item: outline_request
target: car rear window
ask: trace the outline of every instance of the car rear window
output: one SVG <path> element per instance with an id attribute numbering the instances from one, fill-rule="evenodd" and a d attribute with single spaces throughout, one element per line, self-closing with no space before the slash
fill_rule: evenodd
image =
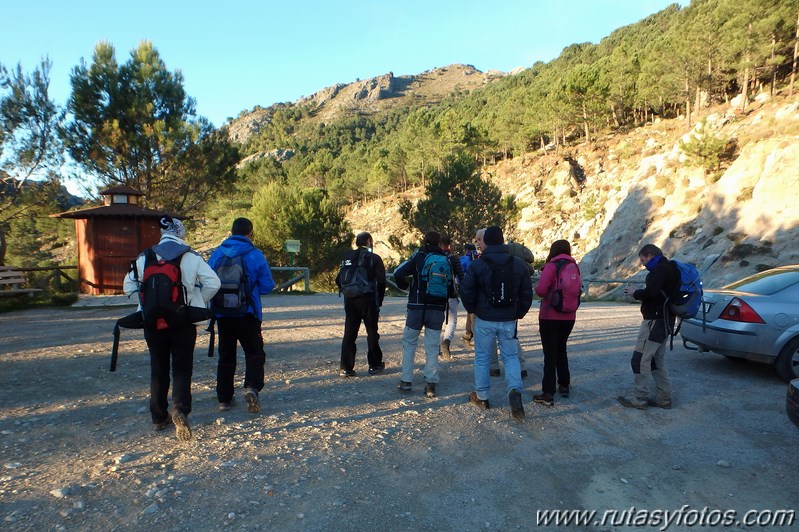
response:
<path id="1" fill-rule="evenodd" d="M 770 295 L 780 291 L 799 282 L 799 271 L 772 270 L 768 270 L 733 283 L 723 287 L 726 289 L 732 289 L 758 295 Z"/>

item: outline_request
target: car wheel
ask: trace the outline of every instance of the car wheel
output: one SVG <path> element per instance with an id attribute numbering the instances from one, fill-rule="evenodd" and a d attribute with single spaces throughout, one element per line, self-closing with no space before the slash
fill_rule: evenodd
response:
<path id="1" fill-rule="evenodd" d="M 780 378 L 789 381 L 795 378 L 799 378 L 799 338 L 794 338 L 786 344 L 775 361 L 775 368 Z"/>

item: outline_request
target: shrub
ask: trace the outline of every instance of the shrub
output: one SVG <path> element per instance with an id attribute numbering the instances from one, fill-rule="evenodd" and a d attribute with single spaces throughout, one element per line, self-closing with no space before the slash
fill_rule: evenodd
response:
<path id="1" fill-rule="evenodd" d="M 715 136 L 708 126 L 706 121 L 701 121 L 697 126 L 694 131 L 691 132 L 687 141 L 679 140 L 678 145 L 679 149 L 686 155 L 688 163 L 691 165 L 700 167 L 706 171 L 718 170 L 721 158 L 727 147 L 728 141 Z"/>

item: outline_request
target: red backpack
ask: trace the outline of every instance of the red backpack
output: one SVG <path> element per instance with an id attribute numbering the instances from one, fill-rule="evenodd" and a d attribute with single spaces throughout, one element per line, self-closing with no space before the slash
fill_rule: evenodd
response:
<path id="1" fill-rule="evenodd" d="M 163 330 L 186 324 L 185 309 L 187 299 L 186 290 L 181 281 L 181 274 L 180 265 L 183 254 L 171 260 L 158 259 L 151 247 L 144 251 L 145 260 L 143 273 L 139 289 L 139 293 L 143 319 L 145 328 Z"/>
<path id="2" fill-rule="evenodd" d="M 576 311 L 580 305 L 583 292 L 581 275 L 577 264 L 565 259 L 560 259 L 555 262 L 556 268 L 556 282 L 554 290 L 550 294 L 549 301 L 552 308 L 558 312 L 567 313 Z"/>

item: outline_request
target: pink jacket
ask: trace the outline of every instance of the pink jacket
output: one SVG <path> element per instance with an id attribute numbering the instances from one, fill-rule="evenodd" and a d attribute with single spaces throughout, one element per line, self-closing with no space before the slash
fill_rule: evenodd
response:
<path id="1" fill-rule="evenodd" d="M 576 320 L 576 312 L 565 313 L 556 311 L 550 306 L 549 299 L 549 294 L 555 289 L 556 281 L 556 261 L 564 259 L 574 263 L 577 263 L 571 255 L 562 254 L 555 257 L 545 264 L 542 270 L 540 278 L 535 287 L 535 294 L 542 297 L 539 313 L 539 320 L 568 320 L 572 321 Z"/>

